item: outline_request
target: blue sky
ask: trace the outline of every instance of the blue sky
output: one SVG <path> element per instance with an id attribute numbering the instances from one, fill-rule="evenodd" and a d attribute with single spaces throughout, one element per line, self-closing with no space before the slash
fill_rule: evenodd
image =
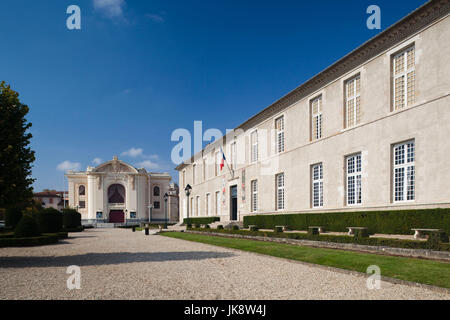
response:
<path id="1" fill-rule="evenodd" d="M 217 128 L 223 132 L 238 125 L 424 3 L 424 0 L 390 1 L 385 0 L 367 1 L 294 1 L 216 0 L 212 1 L 62 0 L 33 1 L 25 0 L 3 0 L 0 15 L 0 80 L 4 80 L 20 93 L 21 101 L 32 108 L 28 118 L 32 123 L 32 145 L 37 157 L 33 171 L 36 192 L 46 188 L 65 189 L 63 171 L 68 168 L 83 169 L 101 160 L 106 161 L 117 155 L 123 160 L 152 171 L 170 172 L 178 180 L 170 154 L 176 143 L 169 140 L 174 129 L 183 127 L 193 132 L 193 120 L 202 120 L 204 129 Z M 66 25 L 66 8 L 74 3 L 81 8 L 81 30 L 67 30 Z M 368 30 L 366 8 L 373 3 L 381 8 L 382 30 Z"/>

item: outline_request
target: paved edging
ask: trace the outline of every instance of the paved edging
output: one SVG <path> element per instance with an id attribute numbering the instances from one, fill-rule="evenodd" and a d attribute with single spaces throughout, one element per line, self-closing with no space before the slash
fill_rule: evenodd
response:
<path id="1" fill-rule="evenodd" d="M 367 274 L 362 272 L 351 270 L 344 269 L 328 266 L 311 263 L 302 261 L 272 256 L 250 251 L 244 251 L 246 252 L 258 255 L 267 257 L 268 256 L 277 259 L 285 260 L 296 263 L 307 265 L 314 267 L 320 268 L 326 270 L 367 278 Z M 420 283 L 404 280 L 383 276 L 381 276 L 381 280 L 390 283 L 422 288 L 437 292 L 450 293 L 450 289 L 426 284 Z M 219 236 L 231 238 L 238 238 L 252 240 L 264 241 L 290 244 L 299 245 L 298 241 L 304 241 L 317 242 L 319 241 L 301 240 L 297 240 L 296 239 L 297 243 L 286 242 L 282 241 L 273 241 L 273 239 L 267 240 L 267 237 L 252 236 L 232 234 L 213 233 L 194 231 L 184 231 L 188 233 L 203 235 Z M 242 250 L 231 248 L 226 247 L 227 249 L 235 251 L 242 251 Z M 286 239 L 289 240 L 296 240 L 294 239 Z M 277 238 L 278 240 L 281 238 Z"/>
<path id="2" fill-rule="evenodd" d="M 238 238 L 262 241 L 274 242 L 308 246 L 322 248 L 326 248 L 346 250 L 362 252 L 379 254 L 412 258 L 419 258 L 449 262 L 450 262 L 450 252 L 444 251 L 437 251 L 421 249 L 398 248 L 382 246 L 373 246 L 349 243 L 339 243 L 298 239 L 281 238 L 271 237 L 253 236 L 237 234 L 218 233 L 212 232 L 205 232 L 188 230 L 185 232 L 200 234 L 206 234 L 234 238 Z"/>

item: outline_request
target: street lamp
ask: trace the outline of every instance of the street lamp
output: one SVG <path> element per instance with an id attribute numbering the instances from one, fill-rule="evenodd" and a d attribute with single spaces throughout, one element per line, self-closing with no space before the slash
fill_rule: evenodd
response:
<path id="1" fill-rule="evenodd" d="M 188 183 L 187 185 L 184 190 L 185 190 L 185 193 L 187 197 L 187 218 L 189 218 L 189 197 L 191 193 L 192 188 Z"/>
<path id="2" fill-rule="evenodd" d="M 165 223 L 164 228 L 167 229 L 167 207 L 168 197 L 169 197 L 167 193 L 166 192 L 164 196 L 165 206 Z"/>

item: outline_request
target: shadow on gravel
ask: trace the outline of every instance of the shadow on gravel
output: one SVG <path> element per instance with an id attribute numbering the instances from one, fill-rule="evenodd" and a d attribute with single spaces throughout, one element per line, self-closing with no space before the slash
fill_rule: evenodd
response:
<path id="1" fill-rule="evenodd" d="M 66 267 L 71 265 L 84 266 L 90 266 L 109 265 L 130 263 L 143 262 L 183 261 L 184 260 L 199 260 L 225 258 L 236 256 L 232 253 L 220 252 L 192 251 L 185 252 L 170 252 L 136 253 L 125 252 L 109 253 L 90 253 L 79 255 L 51 257 L 28 257 L 24 256 L 0 257 L 0 268 L 20 268 L 43 267 Z"/>

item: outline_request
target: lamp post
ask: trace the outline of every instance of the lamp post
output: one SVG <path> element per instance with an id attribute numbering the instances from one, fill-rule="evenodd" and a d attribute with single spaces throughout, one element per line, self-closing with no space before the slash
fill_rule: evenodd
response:
<path id="1" fill-rule="evenodd" d="M 189 218 L 189 197 L 191 193 L 192 188 L 188 183 L 187 185 L 184 190 L 185 190 L 185 193 L 187 197 L 187 218 Z"/>
<path id="2" fill-rule="evenodd" d="M 169 197 L 167 193 L 166 192 L 164 196 L 165 208 L 165 221 L 164 228 L 167 229 L 167 209 L 168 197 Z"/>

